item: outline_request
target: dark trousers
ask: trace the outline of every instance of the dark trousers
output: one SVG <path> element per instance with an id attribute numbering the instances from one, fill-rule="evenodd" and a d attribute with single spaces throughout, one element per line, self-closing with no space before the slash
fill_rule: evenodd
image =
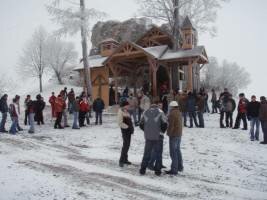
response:
<path id="1" fill-rule="evenodd" d="M 183 119 L 184 123 L 184 126 L 187 126 L 187 112 L 182 112 Z"/>
<path id="2" fill-rule="evenodd" d="M 221 111 L 220 114 L 220 126 L 221 128 L 225 127 L 223 122 L 225 114 L 227 113 L 223 111 Z"/>
<path id="3" fill-rule="evenodd" d="M 122 163 L 124 163 L 128 161 L 128 153 L 131 141 L 131 134 L 127 133 L 124 133 L 122 132 L 123 145 L 121 150 L 121 154 L 119 162 Z"/>
<path id="4" fill-rule="evenodd" d="M 151 154 L 151 158 L 149 162 L 149 167 L 152 169 L 154 169 L 157 156 L 157 152 L 153 149 Z M 162 163 L 163 146 L 164 137 L 165 136 L 160 136 L 159 145 L 159 149 L 160 147 L 159 152 L 160 166 L 164 165 Z"/>
<path id="5" fill-rule="evenodd" d="M 85 123 L 86 113 L 87 112 L 80 111 L 79 114 L 79 126 L 81 127 L 86 125 L 83 123 Z"/>
<path id="6" fill-rule="evenodd" d="M 204 128 L 204 121 L 203 112 L 199 111 L 197 112 L 199 123 L 199 127 Z"/>
<path id="7" fill-rule="evenodd" d="M 138 111 L 138 122 L 140 122 L 142 114 L 143 114 L 144 110 L 142 110 L 139 106 Z"/>
<path id="8" fill-rule="evenodd" d="M 247 120 L 246 113 L 242 113 L 238 112 L 236 119 L 234 128 L 239 128 L 240 127 L 241 119 L 243 122 L 243 128 L 246 129 L 247 129 Z"/>
<path id="9" fill-rule="evenodd" d="M 190 123 L 190 127 L 193 127 L 193 120 L 194 122 L 196 127 L 198 127 L 199 126 L 196 118 L 196 113 L 194 112 L 189 112 Z"/>
<path id="10" fill-rule="evenodd" d="M 102 123 L 102 112 L 95 112 L 95 115 L 96 119 L 95 124 L 98 124 L 98 121 L 101 125 Z"/>
<path id="11" fill-rule="evenodd" d="M 61 124 L 62 118 L 62 112 L 59 112 L 55 114 L 57 115 L 57 116 L 54 127 L 57 128 L 62 128 Z"/>
<path id="12" fill-rule="evenodd" d="M 24 122 L 25 127 L 27 125 L 28 117 L 29 117 L 29 113 L 26 109 L 25 111 L 25 115 Z"/>
<path id="13" fill-rule="evenodd" d="M 217 109 L 216 102 L 212 102 L 212 113 L 217 113 Z"/>
<path id="14" fill-rule="evenodd" d="M 266 144 L 267 142 L 267 121 L 263 121 L 262 119 L 261 124 L 263 135 L 263 140 Z"/>
<path id="15" fill-rule="evenodd" d="M 156 159 L 155 168 L 155 172 L 161 172 L 160 154 L 160 149 L 161 151 L 160 144 L 160 140 L 146 140 L 145 142 L 145 146 L 144 153 L 141 165 L 141 169 L 145 171 L 148 166 L 149 162 L 151 158 L 152 150 L 154 150 L 156 154 Z"/>
<path id="16" fill-rule="evenodd" d="M 231 112 L 226 112 L 226 127 L 228 127 L 232 128 L 233 124 L 233 113 Z"/>

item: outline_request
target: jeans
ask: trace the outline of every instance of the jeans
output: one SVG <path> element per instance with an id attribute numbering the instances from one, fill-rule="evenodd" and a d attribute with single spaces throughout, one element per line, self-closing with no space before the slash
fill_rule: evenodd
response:
<path id="1" fill-rule="evenodd" d="M 210 113 L 209 105 L 208 104 L 208 100 L 205 100 L 205 108 L 204 112 L 206 112 Z"/>
<path id="2" fill-rule="evenodd" d="M 68 126 L 67 114 L 67 110 L 65 108 L 62 114 L 63 114 L 64 127 Z"/>
<path id="3" fill-rule="evenodd" d="M 258 117 L 252 117 L 250 121 L 250 127 L 251 125 L 250 132 L 250 139 L 252 140 L 257 139 L 255 140 L 259 140 L 259 131 L 260 121 Z M 256 131 L 254 131 L 255 125 L 256 127 Z"/>
<path id="4" fill-rule="evenodd" d="M 136 109 L 129 109 L 128 111 L 131 117 L 133 116 L 134 123 L 136 124 L 137 122 L 136 113 Z"/>
<path id="5" fill-rule="evenodd" d="M 194 122 L 196 127 L 198 127 L 199 126 L 196 118 L 196 113 L 194 112 L 189 112 L 190 123 L 190 127 L 193 127 L 193 120 Z"/>
<path id="6" fill-rule="evenodd" d="M 247 129 L 247 120 L 246 113 L 242 113 L 238 112 L 236 119 L 235 126 L 233 127 L 238 128 L 240 127 L 241 118 L 243 122 L 243 128 L 246 129 Z"/>
<path id="7" fill-rule="evenodd" d="M 184 126 L 187 126 L 187 112 L 182 112 L 183 119 L 184 123 Z"/>
<path id="8" fill-rule="evenodd" d="M 10 132 L 12 134 L 16 134 L 17 130 L 17 124 L 18 118 L 16 117 L 11 117 L 12 123 L 10 129 L 9 133 Z"/>
<path id="9" fill-rule="evenodd" d="M 175 173 L 176 173 L 183 170 L 183 163 L 182 154 L 180 148 L 181 140 L 181 136 L 179 137 L 170 137 L 169 140 L 170 156 L 172 161 L 171 166 L 171 171 Z"/>
<path id="10" fill-rule="evenodd" d="M 126 133 L 122 133 L 123 144 L 121 152 L 120 160 L 119 161 L 120 163 L 124 163 L 128 161 L 128 153 L 131 141 L 131 134 Z"/>
<path id="11" fill-rule="evenodd" d="M 226 112 L 226 127 L 228 127 L 232 128 L 233 124 L 233 112 Z"/>
<path id="12" fill-rule="evenodd" d="M 204 128 L 204 121 L 203 112 L 199 111 L 197 112 L 199 123 L 199 127 Z"/>
<path id="13" fill-rule="evenodd" d="M 267 142 L 267 121 L 263 121 L 262 119 L 261 124 L 263 135 L 263 140 L 266 144 Z"/>
<path id="14" fill-rule="evenodd" d="M 155 168 L 155 172 L 161 172 L 160 154 L 160 149 L 161 151 L 160 144 L 160 140 L 146 140 L 145 142 L 145 146 L 144 153 L 141 165 L 141 169 L 145 171 L 148 166 L 149 162 L 151 158 L 152 150 L 154 150 L 156 155 L 156 159 Z"/>
<path id="15" fill-rule="evenodd" d="M 212 101 L 212 113 L 217 113 L 217 110 L 216 101 Z"/>
<path id="16" fill-rule="evenodd" d="M 30 127 L 29 132 L 34 132 L 35 131 L 34 126 L 34 113 L 29 113 L 28 116 L 28 120 Z"/>
<path id="17" fill-rule="evenodd" d="M 79 128 L 78 123 L 78 117 L 79 113 L 77 112 L 73 112 L 74 119 L 73 120 L 73 124 L 72 128 L 76 129 Z"/>
<path id="18" fill-rule="evenodd" d="M 152 169 L 154 169 L 157 155 L 156 151 L 153 149 L 151 154 L 151 158 L 149 162 L 149 167 Z M 159 156 L 160 160 L 160 164 L 161 168 L 163 166 L 162 162 L 163 146 L 164 136 L 160 136 L 159 147 L 160 147 L 159 154 L 160 152 Z"/>
<path id="19" fill-rule="evenodd" d="M 0 127 L 0 132 L 2 132 L 6 131 L 5 126 L 7 118 L 7 112 L 3 112 L 5 113 L 2 113 L 2 117 Z"/>
<path id="20" fill-rule="evenodd" d="M 142 114 L 143 114 L 144 110 L 139 107 L 138 110 L 138 122 L 140 122 Z"/>
<path id="21" fill-rule="evenodd" d="M 98 124 L 98 120 L 101 126 L 102 123 L 102 112 L 95 112 L 95 115 L 96 119 L 95 124 Z"/>

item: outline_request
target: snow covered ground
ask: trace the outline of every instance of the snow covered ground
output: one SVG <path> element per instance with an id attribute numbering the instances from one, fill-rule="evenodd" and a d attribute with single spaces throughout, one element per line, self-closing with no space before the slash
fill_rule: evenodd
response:
<path id="1" fill-rule="evenodd" d="M 28 134 L 26 130 L 16 136 L 5 134 L 0 134 L 0 200 L 36 200 L 41 199 L 47 200 L 110 199 L 182 199 L 198 200 L 203 199 L 234 200 L 241 199 L 262 200 L 267 199 L 267 146 L 261 145 L 257 142 L 251 142 L 247 131 L 218 128 L 218 114 L 206 115 L 206 129 L 191 129 L 185 128 L 182 143 L 182 149 L 185 170 L 177 176 L 164 175 L 157 177 L 148 169 L 146 176 L 140 176 L 138 172 L 144 148 L 144 140 L 142 131 L 136 127 L 129 153 L 129 159 L 134 164 L 120 169 L 118 162 L 122 143 L 120 130 L 117 126 L 115 116 L 109 115 L 104 116 L 104 124 L 100 126 L 91 125 L 79 130 L 73 130 L 69 128 L 62 130 L 54 130 L 51 120 L 47 119 L 44 126 L 37 127 L 36 134 L 32 135 Z M 168 148 L 168 138 L 165 137 L 163 161 L 166 166 L 170 167 L 170 160 Z"/>

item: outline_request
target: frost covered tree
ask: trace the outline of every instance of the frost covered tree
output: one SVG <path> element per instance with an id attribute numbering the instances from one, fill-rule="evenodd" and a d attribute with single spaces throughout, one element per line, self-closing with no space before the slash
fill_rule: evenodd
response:
<path id="1" fill-rule="evenodd" d="M 59 0 L 55 0 L 49 5 L 47 5 L 47 9 L 49 13 L 53 18 L 52 20 L 59 24 L 60 28 L 57 31 L 58 34 L 68 34 L 73 35 L 79 32 L 81 33 L 82 55 L 82 59 L 84 67 L 84 72 L 85 78 L 84 76 L 85 83 L 87 90 L 87 95 L 92 93 L 92 89 L 90 77 L 89 63 L 88 58 L 88 46 L 87 44 L 89 33 L 90 22 L 94 19 L 99 19 L 106 15 L 104 13 L 92 8 L 86 9 L 84 0 L 80 0 L 79 3 L 74 1 L 67 1 L 72 5 L 68 5 L 64 7 L 62 5 L 63 1 Z"/>
<path id="2" fill-rule="evenodd" d="M 170 29 L 174 34 L 175 30 L 175 14 L 176 16 L 175 8 L 178 3 L 178 10 L 179 16 L 183 17 L 188 16 L 192 21 L 195 27 L 201 33 L 208 33 L 213 36 L 216 35 L 216 28 L 214 24 L 216 22 L 217 14 L 218 9 L 220 9 L 223 3 L 230 1 L 231 0 L 148 0 L 150 1 L 144 0 L 136 0 L 140 6 L 140 12 L 143 16 L 151 18 L 162 22 L 167 23 Z"/>
<path id="3" fill-rule="evenodd" d="M 208 65 L 206 65 L 203 71 L 202 86 L 209 90 L 213 88 L 218 91 L 222 91 L 224 88 L 228 88 L 231 93 L 235 95 L 236 94 L 241 90 L 246 88 L 250 83 L 251 82 L 250 78 L 250 74 L 248 73 L 244 67 L 240 67 L 237 63 L 224 60 L 221 65 L 218 62 L 216 58 L 212 57 L 213 58 L 209 58 L 210 62 Z"/>
<path id="4" fill-rule="evenodd" d="M 26 44 L 25 48 L 23 49 L 23 53 L 20 58 L 18 64 L 19 70 L 23 76 L 28 76 L 37 77 L 39 80 L 39 88 L 41 93 L 42 91 L 42 80 L 45 68 L 47 67 L 47 63 L 45 61 L 46 41 L 47 42 L 48 35 L 45 29 L 41 26 L 36 29 L 31 38 Z"/>
<path id="5" fill-rule="evenodd" d="M 46 45 L 46 61 L 48 66 L 54 73 L 59 83 L 59 84 L 63 84 L 63 80 L 62 79 L 66 74 L 68 71 L 68 66 L 75 63 L 75 62 L 77 58 L 77 53 L 74 49 L 74 44 L 70 42 L 66 42 L 57 37 L 49 37 L 49 38 Z"/>

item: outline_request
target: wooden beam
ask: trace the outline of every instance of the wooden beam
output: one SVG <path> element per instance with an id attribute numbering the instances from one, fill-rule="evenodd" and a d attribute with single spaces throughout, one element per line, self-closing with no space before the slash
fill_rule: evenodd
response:
<path id="1" fill-rule="evenodd" d="M 153 97 L 157 97 L 158 93 L 157 95 L 157 71 L 159 66 L 157 60 L 153 59 L 152 59 L 148 57 L 148 61 L 151 69 L 152 71 L 152 95 Z"/>

